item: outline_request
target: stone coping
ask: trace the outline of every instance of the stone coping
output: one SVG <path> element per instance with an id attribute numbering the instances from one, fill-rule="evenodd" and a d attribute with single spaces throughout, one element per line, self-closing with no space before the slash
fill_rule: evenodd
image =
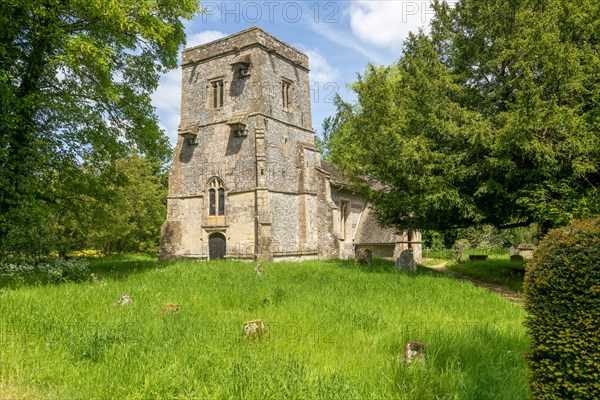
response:
<path id="1" fill-rule="evenodd" d="M 258 46 L 270 53 L 275 53 L 279 56 L 304 69 L 308 70 L 308 56 L 299 50 L 273 36 L 259 27 L 255 26 L 250 28 L 211 42 L 189 48 L 183 50 L 182 57 L 182 66 L 194 64 L 207 60 L 237 53 L 241 51 L 249 48 Z"/>

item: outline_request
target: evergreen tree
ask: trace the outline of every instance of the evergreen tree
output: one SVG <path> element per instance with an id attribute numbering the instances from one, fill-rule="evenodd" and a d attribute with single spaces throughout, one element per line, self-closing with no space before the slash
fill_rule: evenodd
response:
<path id="1" fill-rule="evenodd" d="M 408 36 L 400 61 L 387 68 L 369 67 L 353 86 L 358 99 L 356 104 L 347 104 L 338 99 L 337 123 L 329 131 L 332 158 L 367 194 L 382 222 L 402 228 L 444 229 L 485 224 L 503 228 L 539 223 L 543 230 L 568 223 L 572 218 L 599 215 L 600 153 L 600 32 L 597 22 L 600 18 L 600 6 L 597 2 L 521 1 L 462 0 L 452 7 L 436 1 L 431 34 L 418 33 Z"/>

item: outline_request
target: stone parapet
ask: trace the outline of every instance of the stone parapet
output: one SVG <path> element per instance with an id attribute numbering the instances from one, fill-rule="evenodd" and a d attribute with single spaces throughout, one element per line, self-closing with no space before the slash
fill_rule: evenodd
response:
<path id="1" fill-rule="evenodd" d="M 187 66 L 223 56 L 234 54 L 252 47 L 261 47 L 266 51 L 270 53 L 275 54 L 308 71 L 308 56 L 302 52 L 274 37 L 258 27 L 253 27 L 224 38 L 209 43 L 189 48 L 184 50 L 182 56 L 182 66 Z"/>

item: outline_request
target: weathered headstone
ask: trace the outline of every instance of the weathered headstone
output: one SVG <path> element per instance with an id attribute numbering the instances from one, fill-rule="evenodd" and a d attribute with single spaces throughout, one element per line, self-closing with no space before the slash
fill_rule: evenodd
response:
<path id="1" fill-rule="evenodd" d="M 396 268 L 413 272 L 416 272 L 416 264 L 413 257 L 413 249 L 407 249 L 402 252 L 398 258 L 395 263 Z"/>
<path id="2" fill-rule="evenodd" d="M 516 254 L 514 254 L 510 256 L 510 261 L 513 262 L 517 262 L 524 261 L 524 257 L 520 255 Z"/>
<path id="3" fill-rule="evenodd" d="M 356 253 L 355 260 L 356 264 L 361 265 L 371 265 L 372 257 L 372 251 L 368 249 L 358 249 Z"/>
<path id="4" fill-rule="evenodd" d="M 457 258 L 457 262 L 462 262 L 463 260 L 463 256 L 464 244 L 462 243 L 458 243 L 456 253 Z"/>
<path id="5" fill-rule="evenodd" d="M 416 363 L 425 364 L 427 357 L 426 345 L 421 342 L 408 342 L 405 347 L 402 359 L 403 365 L 406 365 Z"/>
<path id="6" fill-rule="evenodd" d="M 161 313 L 162 315 L 171 314 L 177 314 L 180 312 L 180 308 L 179 304 L 164 304 L 161 309 Z"/>
<path id="7" fill-rule="evenodd" d="M 122 294 L 115 304 L 116 305 L 125 306 L 133 303 L 133 300 L 129 294 Z"/>
<path id="8" fill-rule="evenodd" d="M 517 248 L 519 251 L 518 255 L 521 255 L 524 259 L 528 259 L 532 258 L 533 254 L 533 250 L 534 248 L 533 244 L 529 243 L 522 243 L 517 246 Z"/>
<path id="9" fill-rule="evenodd" d="M 257 264 L 255 270 L 255 272 L 257 277 L 261 277 L 262 276 L 263 268 L 261 265 L 262 264 Z"/>
<path id="10" fill-rule="evenodd" d="M 243 326 L 243 336 L 247 339 L 252 340 L 256 340 L 264 338 L 269 338 L 270 335 L 262 320 L 253 320 L 251 321 L 246 321 Z"/>

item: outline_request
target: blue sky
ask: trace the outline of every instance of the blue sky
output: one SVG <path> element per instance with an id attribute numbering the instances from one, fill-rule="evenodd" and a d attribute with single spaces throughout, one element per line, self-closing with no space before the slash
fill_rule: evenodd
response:
<path id="1" fill-rule="evenodd" d="M 347 100 L 354 99 L 346 85 L 356 80 L 357 73 L 362 73 L 369 62 L 378 65 L 389 65 L 398 59 L 402 50 L 402 43 L 409 32 L 428 27 L 432 14 L 429 1 L 380 0 L 310 1 L 230 1 L 214 0 L 201 3 L 206 12 L 187 23 L 187 47 L 203 44 L 229 35 L 252 26 L 258 26 L 309 55 L 313 127 L 319 135 L 322 131 L 321 126 L 324 119 L 336 111 L 330 99 L 337 93 Z M 161 126 L 170 138 L 172 144 L 176 144 L 180 113 L 181 70 L 177 69 L 166 74 L 161 78 L 159 88 L 153 96 L 153 103 L 157 110 Z"/>

